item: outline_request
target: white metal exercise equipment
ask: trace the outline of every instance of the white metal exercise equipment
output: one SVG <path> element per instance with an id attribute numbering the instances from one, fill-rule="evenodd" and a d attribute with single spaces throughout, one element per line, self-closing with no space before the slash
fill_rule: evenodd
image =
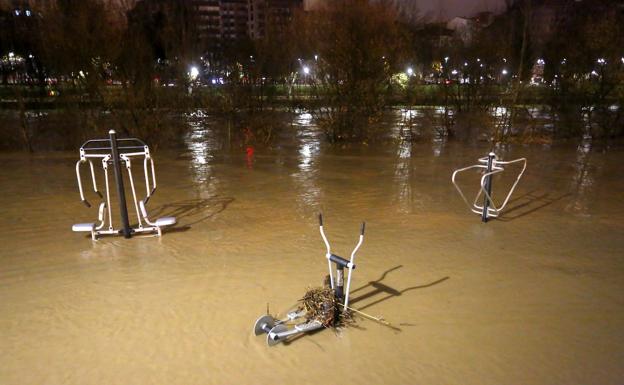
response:
<path id="1" fill-rule="evenodd" d="M 157 232 L 158 236 L 162 236 L 162 228 L 176 223 L 176 217 L 165 217 L 150 221 L 145 206 L 156 190 L 156 183 L 154 162 L 150 154 L 149 147 L 141 140 L 134 138 L 117 139 L 115 131 L 109 130 L 109 139 L 96 139 L 85 142 L 80 149 L 80 159 L 76 164 L 76 174 L 81 201 L 88 207 L 92 206 L 85 197 L 80 171 L 80 166 L 88 162 L 94 191 L 104 201 L 100 203 L 98 219 L 100 223 L 82 223 L 73 225 L 72 230 L 78 232 L 90 232 L 93 240 L 103 234 L 114 235 L 123 234 L 125 238 L 130 238 L 133 233 Z M 132 173 L 132 158 L 142 158 L 145 181 L 146 195 L 144 199 L 138 200 Z M 122 161 L 125 166 L 130 184 L 138 224 L 135 228 L 131 228 L 129 223 L 121 165 Z M 121 229 L 116 229 L 113 224 L 109 175 L 109 168 L 112 164 L 113 167 L 120 209 Z M 98 189 L 93 160 L 101 160 L 105 183 L 105 198 Z"/>
<path id="2" fill-rule="evenodd" d="M 483 222 L 487 222 L 488 217 L 498 217 L 507 204 L 526 168 L 527 162 L 526 158 L 521 158 L 509 161 L 498 160 L 498 157 L 491 151 L 488 156 L 478 159 L 478 164 L 459 169 L 453 172 L 452 177 L 452 182 L 462 198 L 470 210 L 475 213 L 481 215 Z M 522 163 L 522 168 L 501 205 L 497 207 L 492 198 L 492 175 L 504 172 L 504 166 L 518 163 Z M 480 188 L 471 206 L 463 192 L 457 183 L 456 178 L 459 173 L 466 171 L 472 169 L 483 169 L 484 171 L 480 181 Z M 483 206 L 478 204 L 480 198 L 483 193 Z"/>
<path id="3" fill-rule="evenodd" d="M 263 315 L 256 321 L 253 329 L 255 335 L 259 335 L 263 333 L 267 333 L 267 345 L 272 346 L 293 336 L 323 328 L 323 324 L 320 320 L 314 319 L 306 319 L 306 312 L 304 308 L 303 310 L 296 310 L 288 313 L 285 319 L 277 320 L 270 315 Z M 323 221 L 322 214 L 319 214 L 319 224 L 320 232 L 327 249 L 325 256 L 328 262 L 330 285 L 339 304 L 343 305 L 343 313 L 348 309 L 350 284 L 353 270 L 355 269 L 355 256 L 363 241 L 365 226 L 365 222 L 362 223 L 358 242 L 352 252 L 349 261 L 335 254 L 331 253 L 331 248 L 323 229 Z M 348 273 L 346 291 L 344 287 L 344 268 L 348 268 Z M 332 261 L 336 266 L 336 276 L 334 277 L 332 266 Z"/>

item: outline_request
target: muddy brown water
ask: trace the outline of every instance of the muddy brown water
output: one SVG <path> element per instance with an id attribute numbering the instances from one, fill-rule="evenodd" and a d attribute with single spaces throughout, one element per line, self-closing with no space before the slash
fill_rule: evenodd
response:
<path id="1" fill-rule="evenodd" d="M 280 146 L 248 154 L 245 148 L 216 149 L 208 131 L 198 129 L 186 139 L 186 150 L 155 152 L 159 189 L 148 205 L 153 216 L 176 215 L 180 223 L 161 237 L 105 237 L 97 242 L 70 230 L 73 223 L 92 221 L 97 213 L 80 205 L 73 170 L 78 153 L 0 154 L 0 383 L 5 384 L 458 384 L 621 384 L 624 373 L 624 251 L 623 147 L 593 148 L 590 144 L 550 146 L 513 146 L 497 149 L 504 158 L 528 157 L 528 169 L 502 218 L 485 224 L 465 207 L 450 182 L 451 170 L 471 164 L 488 150 L 487 144 L 466 145 L 442 142 L 337 148 L 324 145 L 317 135 L 299 130 Z M 353 278 L 352 306 L 393 323 L 394 329 L 362 318 L 355 327 L 336 332 L 327 329 L 271 348 L 251 331 L 255 320 L 267 310 L 283 315 L 310 286 L 319 286 L 327 270 L 316 214 L 324 212 L 326 230 L 336 254 L 348 256 L 357 239 L 360 221 L 367 220 L 367 231 Z M 495 180 L 495 194 L 511 180 L 506 177 Z M 476 173 L 464 180 L 469 189 L 476 187 Z"/>

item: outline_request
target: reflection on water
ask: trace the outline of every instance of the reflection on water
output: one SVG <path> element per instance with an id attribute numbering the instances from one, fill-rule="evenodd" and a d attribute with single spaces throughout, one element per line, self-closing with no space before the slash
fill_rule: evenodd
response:
<path id="1" fill-rule="evenodd" d="M 318 180 L 319 169 L 318 158 L 320 151 L 320 142 L 319 133 L 315 132 L 314 126 L 311 124 L 312 118 L 309 113 L 299 112 L 294 119 L 298 127 L 299 134 L 297 135 L 298 159 L 297 171 L 291 175 L 299 191 L 298 200 L 300 210 L 312 209 L 314 211 L 320 211 L 321 191 Z"/>
<path id="2" fill-rule="evenodd" d="M 219 149 L 215 138 L 206 122 L 207 117 L 201 109 L 186 117 L 189 130 L 184 141 L 188 149 L 191 160 L 189 164 L 195 187 L 198 193 L 198 197 L 204 199 L 213 196 L 216 192 L 216 185 L 217 181 L 212 171 L 212 167 L 211 163 L 214 158 L 214 152 Z"/>
<path id="3" fill-rule="evenodd" d="M 576 153 L 576 158 L 574 164 L 574 173 L 571 182 L 571 189 L 574 193 L 573 198 L 566 208 L 566 210 L 570 210 L 580 215 L 587 216 L 591 215 L 589 207 L 592 200 L 592 191 L 594 183 L 594 175 L 599 171 L 599 167 L 593 164 L 592 159 L 592 142 L 591 137 L 586 136 L 581 143 L 577 146 Z"/>

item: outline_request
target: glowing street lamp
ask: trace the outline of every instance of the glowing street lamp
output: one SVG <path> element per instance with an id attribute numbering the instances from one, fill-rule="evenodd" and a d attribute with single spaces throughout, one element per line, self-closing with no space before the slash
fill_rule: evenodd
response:
<path id="1" fill-rule="evenodd" d="M 192 81 L 196 80 L 199 75 L 199 71 L 197 67 L 194 66 L 190 68 L 189 77 Z"/>
<path id="2" fill-rule="evenodd" d="M 414 73 L 412 68 L 410 67 L 408 67 L 406 71 L 406 74 L 411 77 L 412 75 L 413 77 L 413 73 Z"/>
<path id="3" fill-rule="evenodd" d="M 502 75 L 507 75 L 508 73 L 507 69 L 503 69 L 501 72 Z"/>
<path id="4" fill-rule="evenodd" d="M 307 66 L 303 66 L 302 71 L 303 69 L 303 73 L 306 75 L 309 75 L 310 72 L 310 68 Z"/>

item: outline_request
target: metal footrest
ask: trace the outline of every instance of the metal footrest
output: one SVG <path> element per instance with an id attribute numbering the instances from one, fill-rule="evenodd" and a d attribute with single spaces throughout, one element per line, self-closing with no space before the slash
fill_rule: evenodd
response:
<path id="1" fill-rule="evenodd" d="M 259 318 L 254 325 L 253 331 L 255 335 L 267 334 L 267 345 L 272 346 L 285 341 L 289 338 L 300 334 L 313 331 L 322 328 L 323 324 L 317 320 L 312 320 L 293 325 L 289 325 L 285 323 L 287 321 L 277 320 L 270 315 L 264 315 Z M 288 319 L 292 319 L 290 313 Z"/>
<path id="2" fill-rule="evenodd" d="M 77 232 L 91 232 L 95 230 L 96 224 L 94 223 L 77 223 L 79 224 L 74 224 L 72 227 L 72 231 Z"/>

